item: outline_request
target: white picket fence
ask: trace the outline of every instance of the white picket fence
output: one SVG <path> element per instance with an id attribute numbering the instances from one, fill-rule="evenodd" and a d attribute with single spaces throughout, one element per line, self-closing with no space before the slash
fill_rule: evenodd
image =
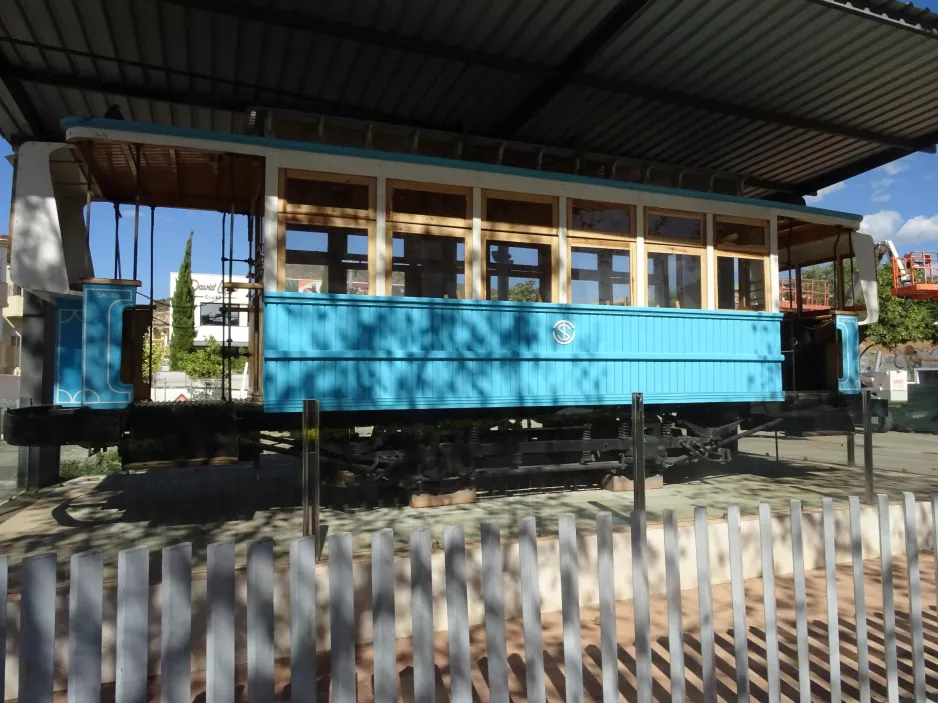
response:
<path id="1" fill-rule="evenodd" d="M 56 556 L 49 554 L 25 558 L 19 567 L 18 695 L 21 702 L 52 702 L 56 656 Z M 67 686 L 69 703 L 101 701 L 102 680 L 103 555 L 98 551 L 75 554 L 70 560 Z M 141 703 L 147 699 L 151 591 L 148 549 L 138 547 L 118 553 L 115 696 L 118 703 Z M 160 599 L 160 697 L 166 703 L 189 703 L 191 696 L 193 631 L 192 548 L 188 543 L 163 548 Z M 236 578 L 234 542 L 208 546 L 206 582 L 206 703 L 232 703 L 236 694 Z M 271 703 L 275 700 L 274 563 L 272 540 L 262 540 L 249 545 L 246 572 L 247 695 L 251 703 Z M 291 700 L 315 702 L 317 696 L 316 547 L 313 537 L 291 543 L 289 573 Z M 357 701 L 352 537 L 346 532 L 328 538 L 328 567 L 331 698 L 336 703 Z M 396 640 L 394 539 L 390 528 L 372 534 L 371 589 L 374 700 L 389 703 L 399 698 Z M 453 703 L 473 703 L 464 527 L 455 525 L 444 530 L 446 626 L 448 632 L 450 697 Z M 409 536 L 414 701 L 434 703 L 436 696 L 431 532 L 423 527 Z M 489 698 L 494 703 L 510 701 L 502 545 L 498 523 L 485 523 L 481 529 L 482 590 Z M 541 703 L 546 700 L 538 544 L 535 517 L 525 517 L 517 526 L 527 701 Z M 580 556 L 574 515 L 559 521 L 559 558 L 566 702 L 583 703 L 584 691 L 580 615 Z M 596 561 L 599 596 L 603 703 L 620 700 L 616 608 L 629 607 L 616 600 L 612 515 L 606 511 L 596 517 Z M 630 515 L 632 592 L 637 700 L 652 701 L 653 677 L 645 513 L 637 510 Z M 703 507 L 693 513 L 704 700 L 716 701 L 717 677 L 710 555 L 712 526 Z M 663 524 L 672 701 L 686 700 L 678 527 L 673 510 L 665 512 Z M 750 668 L 739 507 L 730 505 L 726 513 L 735 647 L 735 672 L 738 701 L 748 701 Z M 925 700 L 926 669 L 918 553 L 920 540 L 914 495 L 905 493 L 903 507 L 915 700 Z M 781 699 L 772 527 L 773 519 L 767 503 L 759 510 L 768 694 L 771 702 Z M 887 496 L 879 496 L 878 507 L 888 699 L 898 701 L 897 645 L 892 570 L 892 533 Z M 860 500 L 848 500 L 860 699 L 870 701 L 870 688 Z M 790 524 L 797 633 L 798 682 L 802 701 L 811 699 L 801 504 L 791 501 Z M 841 700 L 834 505 L 824 498 L 822 510 L 831 700 Z M 7 559 L 0 560 L 0 592 L 7 600 Z M 931 528 L 938 524 L 938 491 L 931 497 Z M 7 639 L 6 609 L 0 609 L 0 642 Z"/>

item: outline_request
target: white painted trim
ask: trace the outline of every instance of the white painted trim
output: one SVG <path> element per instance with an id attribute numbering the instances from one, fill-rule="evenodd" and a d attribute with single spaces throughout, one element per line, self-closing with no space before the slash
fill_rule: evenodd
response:
<path id="1" fill-rule="evenodd" d="M 777 217 L 772 217 L 769 222 L 769 278 L 770 304 L 768 310 L 771 312 L 779 312 L 780 308 L 779 260 L 778 253 Z"/>
<path id="2" fill-rule="evenodd" d="M 375 177 L 381 174 L 390 174 L 397 179 L 469 187 L 479 187 L 558 197 L 563 196 L 661 208 L 761 219 L 773 219 L 779 216 L 797 216 L 800 220 L 822 224 L 840 224 L 853 230 L 857 225 L 854 219 L 774 208 L 772 204 L 707 201 L 706 197 L 693 197 L 664 193 L 655 193 L 631 190 L 626 187 L 581 183 L 418 163 L 284 149 L 258 145 L 172 135 L 144 134 L 136 131 L 104 130 L 78 126 L 67 129 L 66 140 L 92 139 L 120 141 L 254 155 L 265 158 L 269 168 L 273 164 L 285 168 Z"/>
<path id="3" fill-rule="evenodd" d="M 569 302 L 568 297 L 569 275 L 568 260 L 568 234 L 567 211 L 567 199 L 564 195 L 559 198 L 558 257 L 559 294 L 557 303 L 565 303 Z"/>
<path id="4" fill-rule="evenodd" d="M 480 187 L 472 187 L 472 210 L 471 257 L 472 267 L 471 298 L 478 300 L 483 299 L 482 248 L 482 200 Z"/>
<path id="5" fill-rule="evenodd" d="M 386 254 L 387 236 L 386 232 L 387 196 L 387 179 L 385 175 L 378 175 L 376 183 L 376 239 L 375 258 L 376 274 L 375 278 L 376 290 L 371 294 L 378 295 L 386 295 L 390 293 L 386 281 Z"/>
<path id="6" fill-rule="evenodd" d="M 706 253 L 706 275 L 707 285 L 705 307 L 707 309 L 716 309 L 717 305 L 716 288 L 717 284 L 716 277 L 716 263 L 714 243 L 714 219 L 713 214 L 707 213 L 705 219 Z"/>
<path id="7" fill-rule="evenodd" d="M 279 263 L 278 240 L 279 182 L 279 164 L 275 157 L 270 153 L 265 162 L 264 236 L 264 291 L 276 291 L 278 284 L 278 267 Z"/>
<path id="8" fill-rule="evenodd" d="M 646 273 L 647 265 L 644 233 L 645 229 L 644 206 L 639 203 L 635 209 L 635 224 L 636 240 L 634 249 L 634 259 L 632 263 L 634 286 L 632 297 L 634 306 L 642 307 L 647 306 L 647 286 Z"/>

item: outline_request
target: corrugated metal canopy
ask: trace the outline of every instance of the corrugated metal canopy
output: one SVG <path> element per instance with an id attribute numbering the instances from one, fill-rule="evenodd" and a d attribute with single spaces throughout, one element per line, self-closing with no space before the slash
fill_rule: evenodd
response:
<path id="1" fill-rule="evenodd" d="M 129 120 L 224 131 L 247 132 L 250 108 L 310 112 L 600 153 L 746 177 L 743 193 L 758 196 L 807 193 L 938 142 L 938 15 L 895 0 L 478 0 L 348 0 L 312 3 L 287 0 L 10 0 L 0 4 L 0 131 L 9 141 L 61 137 L 60 118 L 76 114 L 102 115 L 115 104 Z"/>

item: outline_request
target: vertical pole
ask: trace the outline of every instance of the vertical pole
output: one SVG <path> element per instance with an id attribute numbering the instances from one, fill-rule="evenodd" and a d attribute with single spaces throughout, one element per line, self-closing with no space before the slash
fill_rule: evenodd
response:
<path id="1" fill-rule="evenodd" d="M 307 399 L 303 401 L 302 422 L 302 488 L 303 522 L 303 537 L 315 535 L 317 547 L 319 550 L 320 538 L 319 519 L 320 463 L 319 440 L 319 400 L 313 399 Z"/>
<path id="2" fill-rule="evenodd" d="M 856 466 L 855 455 L 855 432 L 851 430 L 847 434 L 847 464 L 849 468 L 853 468 Z"/>
<path id="3" fill-rule="evenodd" d="M 137 280 L 138 262 L 139 219 L 140 197 L 140 173 L 141 147 L 138 143 L 134 148 L 135 174 L 135 211 L 134 234 L 133 261 L 133 272 L 132 279 Z"/>
<path id="4" fill-rule="evenodd" d="M 645 510 L 646 505 L 645 484 L 645 450 L 643 394 L 635 391 L 632 395 L 632 424 L 633 458 L 634 502 L 634 510 Z"/>
<path id="5" fill-rule="evenodd" d="M 863 451 L 864 459 L 864 470 L 866 490 L 866 497 L 868 502 L 873 502 L 875 495 L 873 471 L 873 455 L 872 432 L 872 424 L 871 420 L 872 404 L 871 389 L 864 389 L 862 392 L 863 427 L 864 443 Z"/>
<path id="6" fill-rule="evenodd" d="M 155 209 L 152 205 L 150 208 L 150 244 L 149 267 L 149 298 L 151 310 L 149 334 L 149 344 L 147 364 L 149 371 L 149 378 L 148 383 L 150 400 L 153 401 L 153 355 L 152 351 L 153 347 L 154 339 L 153 333 L 156 308 L 154 297 L 154 239 L 155 217 Z"/>

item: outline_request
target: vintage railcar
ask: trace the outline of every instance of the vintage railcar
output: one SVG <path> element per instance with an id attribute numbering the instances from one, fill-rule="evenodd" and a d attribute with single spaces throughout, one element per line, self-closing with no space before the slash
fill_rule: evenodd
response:
<path id="1" fill-rule="evenodd" d="M 49 404 L 7 414 L 5 434 L 12 443 L 124 444 L 125 455 L 207 456 L 223 450 L 225 437 L 296 426 L 304 398 L 320 400 L 324 460 L 368 481 L 413 487 L 432 481 L 472 481 L 485 472 L 597 471 L 631 473 L 629 409 L 634 391 L 644 393 L 649 468 L 657 471 L 687 459 L 724 461 L 740 427 L 756 430 L 796 407 L 816 405 L 818 422 L 848 423 L 836 410 L 859 391 L 858 327 L 877 318 L 873 239 L 857 231 L 861 218 L 850 214 L 711 191 L 662 186 L 617 177 L 615 163 L 589 175 L 538 170 L 541 163 L 518 166 L 447 157 L 340 146 L 260 134 L 234 135 L 78 117 L 64 123 L 68 144 L 28 143 L 19 148 L 12 249 L 12 275 L 52 317 L 46 333 L 54 379 Z M 249 288 L 251 403 L 153 404 L 140 369 L 141 339 L 151 317 L 150 299 L 135 280 L 94 278 L 79 194 L 65 197 L 56 170 L 69 158 L 88 176 L 87 197 L 156 207 L 184 206 L 223 211 L 222 270 L 231 272 L 235 217 L 245 216 L 249 283 L 228 283 Z M 819 280 L 818 267 L 829 268 L 823 296 L 804 281 Z"/>

